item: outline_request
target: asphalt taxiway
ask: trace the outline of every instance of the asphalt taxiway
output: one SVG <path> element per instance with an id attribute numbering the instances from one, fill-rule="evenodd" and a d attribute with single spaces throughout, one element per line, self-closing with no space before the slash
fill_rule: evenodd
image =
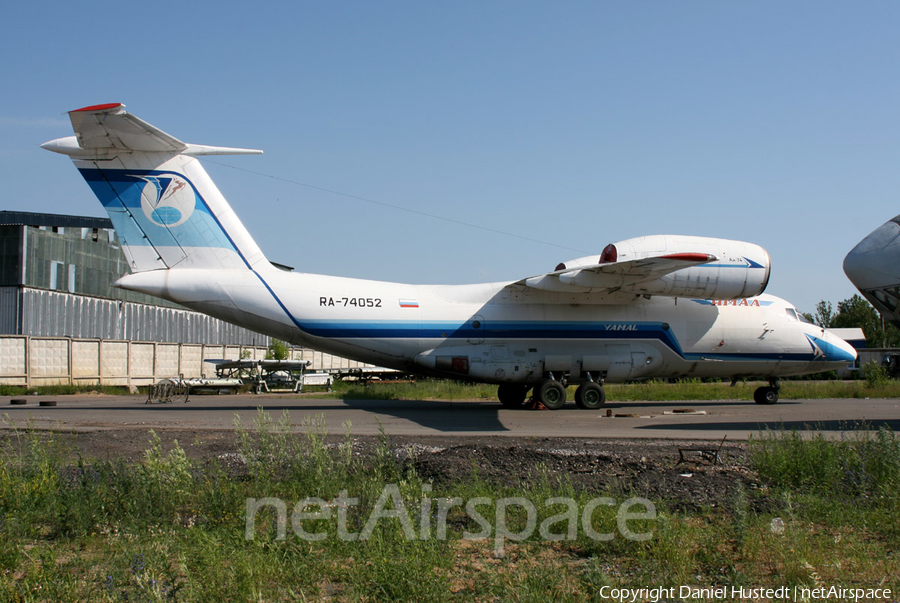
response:
<path id="1" fill-rule="evenodd" d="M 342 434 L 349 428 L 354 435 L 377 435 L 382 428 L 390 435 L 516 436 L 527 437 L 715 439 L 743 440 L 763 430 L 783 428 L 825 433 L 840 437 L 841 432 L 885 426 L 900 431 L 900 399 L 847 399 L 783 400 L 774 405 L 760 405 L 741 400 L 654 402 L 611 402 L 598 411 L 580 410 L 571 403 L 557 411 L 506 409 L 493 401 L 351 400 L 271 395 L 245 395 L 193 396 L 188 403 L 147 404 L 142 396 L 75 395 L 71 396 L 25 396 L 26 404 L 10 404 L 10 397 L 0 397 L 0 428 L 32 426 L 36 428 L 82 431 L 121 430 L 230 430 L 237 420 L 251 428 L 261 407 L 276 420 L 287 410 L 292 425 L 299 431 L 310 418 L 322 417 L 329 433 Z M 54 400 L 57 406 L 39 406 L 41 400 Z"/>

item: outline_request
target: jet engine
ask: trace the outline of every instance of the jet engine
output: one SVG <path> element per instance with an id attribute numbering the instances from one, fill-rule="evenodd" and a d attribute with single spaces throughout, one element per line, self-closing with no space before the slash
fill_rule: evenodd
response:
<path id="1" fill-rule="evenodd" d="M 746 242 L 704 237 L 669 235 L 655 235 L 629 239 L 608 245 L 601 254 L 577 259 L 559 264 L 555 270 L 560 282 L 582 288 L 629 292 L 637 294 L 726 300 L 752 297 L 763 293 L 769 280 L 771 264 L 768 253 L 760 246 Z"/>

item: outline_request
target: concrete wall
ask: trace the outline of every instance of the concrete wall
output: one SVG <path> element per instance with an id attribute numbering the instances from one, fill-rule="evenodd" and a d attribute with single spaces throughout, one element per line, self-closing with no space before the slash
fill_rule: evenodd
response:
<path id="1" fill-rule="evenodd" d="M 221 345 L 71 338 L 61 337 L 31 337 L 20 335 L 0 335 L 0 384 L 32 387 L 63 384 L 82 385 L 96 384 L 133 387 L 149 385 L 161 379 L 182 375 L 186 378 L 215 375 L 214 366 L 203 361 L 210 359 L 239 359 L 246 354 L 249 359 L 264 359 L 268 348 L 259 346 Z M 333 371 L 352 368 L 372 368 L 370 365 L 306 348 L 292 348 L 290 356 L 293 360 L 311 360 L 310 371 Z"/>
<path id="2" fill-rule="evenodd" d="M 202 362 L 207 359 L 240 358 L 245 351 L 252 359 L 265 358 L 266 347 L 167 343 L 131 341 L 16 336 L 0 336 L 0 384 L 33 386 L 64 384 L 83 385 L 97 384 L 134 387 L 147 385 L 164 378 L 182 375 L 187 378 L 215 374 L 212 365 Z"/>

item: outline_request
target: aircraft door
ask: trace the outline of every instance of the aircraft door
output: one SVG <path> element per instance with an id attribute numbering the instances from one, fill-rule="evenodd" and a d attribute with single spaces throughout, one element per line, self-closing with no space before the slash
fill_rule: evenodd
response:
<path id="1" fill-rule="evenodd" d="M 631 351 L 631 346 L 626 344 L 610 344 L 606 346 L 606 352 L 609 358 L 609 366 L 607 374 L 607 380 L 615 382 L 622 381 L 630 377 L 632 370 L 633 363 Z"/>
<path id="2" fill-rule="evenodd" d="M 483 343 L 484 339 L 485 322 L 483 316 L 479 315 L 473 315 L 468 321 L 466 327 L 468 334 L 468 343 L 475 345 Z"/>
<path id="3" fill-rule="evenodd" d="M 647 355 L 643 352 L 636 352 L 632 351 L 631 355 L 632 361 L 632 368 L 631 375 L 635 377 L 639 376 L 646 371 L 648 367 L 647 362 Z"/>

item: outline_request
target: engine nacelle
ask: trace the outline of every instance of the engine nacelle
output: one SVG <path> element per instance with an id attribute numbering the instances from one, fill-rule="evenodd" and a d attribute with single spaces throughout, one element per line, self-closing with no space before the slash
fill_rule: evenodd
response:
<path id="1" fill-rule="evenodd" d="M 769 255 L 762 247 L 747 242 L 703 237 L 671 235 L 654 235 L 629 239 L 608 245 L 601 254 L 581 258 L 560 264 L 556 270 L 563 270 L 581 267 L 587 268 L 599 264 L 612 264 L 650 258 L 687 254 L 704 254 L 718 258 L 711 262 L 677 270 L 651 280 L 630 277 L 625 273 L 620 291 L 642 294 L 675 297 L 693 297 L 705 299 L 736 299 L 752 297 L 763 293 L 768 283 L 771 267 Z"/>

